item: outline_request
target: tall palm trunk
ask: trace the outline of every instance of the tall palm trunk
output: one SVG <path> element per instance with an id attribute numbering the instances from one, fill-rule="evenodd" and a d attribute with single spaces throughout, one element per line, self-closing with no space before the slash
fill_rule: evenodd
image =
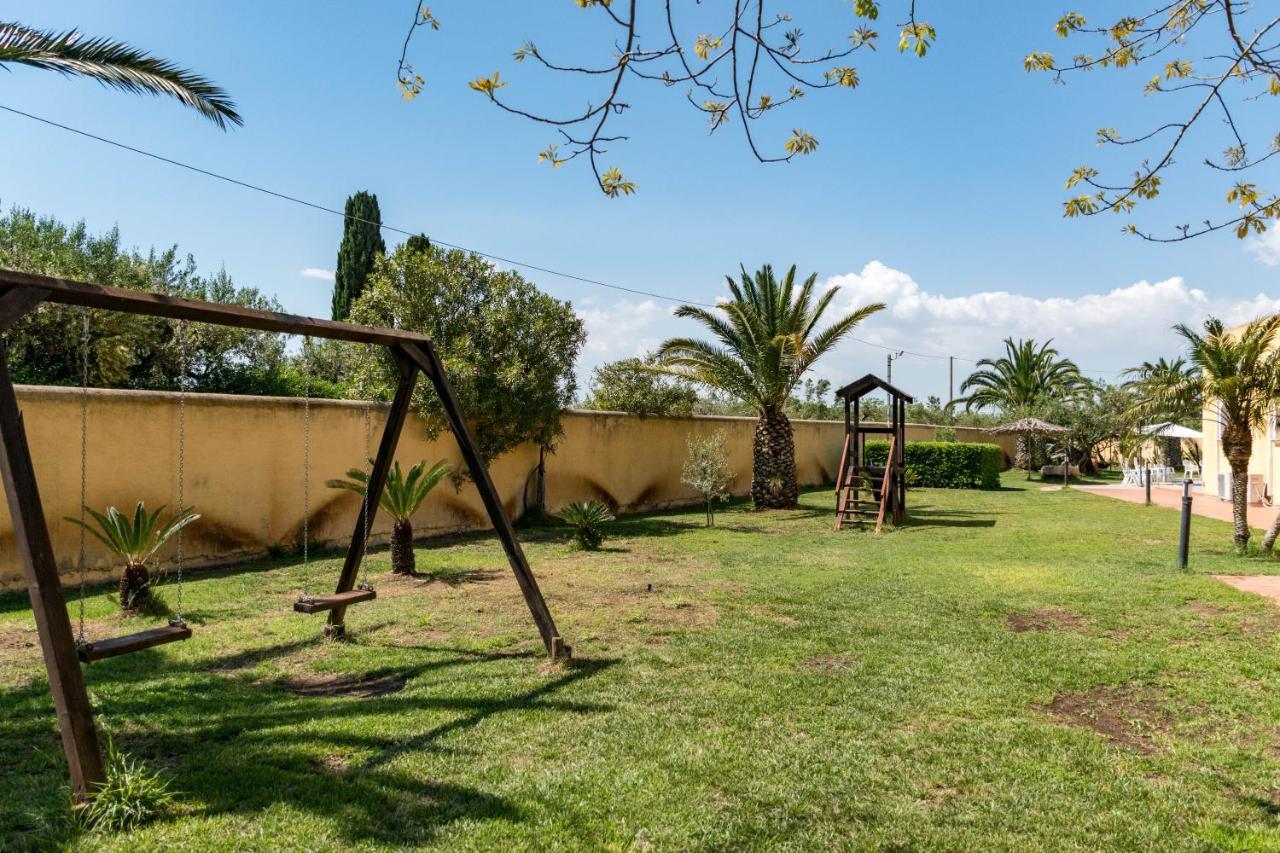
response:
<path id="1" fill-rule="evenodd" d="M 150 584 L 149 574 L 144 564 L 128 563 L 121 574 L 118 587 L 120 606 L 126 611 L 134 611 L 147 596 Z"/>
<path id="2" fill-rule="evenodd" d="M 752 496 L 755 509 L 795 507 L 798 501 L 798 490 L 796 474 L 794 436 L 790 422 L 784 412 L 765 410 L 760 417 L 754 434 Z"/>
<path id="3" fill-rule="evenodd" d="M 413 575 L 416 570 L 416 565 L 413 547 L 413 532 L 411 520 L 395 520 L 392 530 L 390 544 L 392 573 L 402 575 Z"/>
<path id="4" fill-rule="evenodd" d="M 1233 537 L 1236 554 L 1244 554 L 1251 535 L 1247 517 L 1248 495 L 1248 468 L 1252 450 L 1252 435 L 1248 426 L 1239 427 L 1233 424 L 1224 426 L 1221 440 L 1223 451 L 1231 470 L 1233 523 L 1234 527 Z"/>

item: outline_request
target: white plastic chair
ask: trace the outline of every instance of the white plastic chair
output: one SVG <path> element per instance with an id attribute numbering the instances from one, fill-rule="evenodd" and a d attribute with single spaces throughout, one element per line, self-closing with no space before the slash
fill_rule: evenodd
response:
<path id="1" fill-rule="evenodd" d="M 1142 485 L 1141 478 L 1141 469 L 1132 465 L 1129 460 L 1121 459 L 1122 481 L 1122 485 L 1139 487 Z"/>

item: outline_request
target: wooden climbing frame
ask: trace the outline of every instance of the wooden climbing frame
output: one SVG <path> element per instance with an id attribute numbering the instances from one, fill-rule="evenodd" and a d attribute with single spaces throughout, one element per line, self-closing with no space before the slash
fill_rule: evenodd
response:
<path id="1" fill-rule="evenodd" d="M 370 523 L 377 509 L 402 428 L 407 418 L 418 373 L 426 374 L 439 398 L 455 438 L 547 650 L 555 658 L 568 657 L 571 651 L 561 638 L 437 354 L 429 337 L 417 333 L 356 325 L 114 288 L 0 269 L 0 334 L 44 302 L 249 329 L 378 345 L 389 349 L 400 370 L 399 381 L 370 475 L 365 497 Z M 105 780 L 104 764 L 38 488 L 22 418 L 4 349 L 0 344 L 0 471 L 14 527 L 16 547 L 20 556 L 75 794 L 82 801 Z M 318 598 L 329 612 L 327 634 L 342 634 L 346 605 L 356 602 L 353 590 L 364 552 L 366 506 L 362 506 L 334 595 Z"/>
<path id="2" fill-rule="evenodd" d="M 874 375 L 870 374 L 838 390 L 835 395 L 844 401 L 845 417 L 845 441 L 837 474 L 836 491 L 837 500 L 835 530 L 840 530 L 846 524 L 855 523 L 861 528 L 874 519 L 875 531 L 880 532 L 886 519 L 899 526 L 905 519 L 906 482 L 905 471 L 905 437 L 906 407 L 914 398 Z M 862 423 L 860 399 L 874 390 L 884 390 L 889 398 L 889 421 L 884 425 Z M 871 466 L 866 460 L 866 440 L 873 436 L 887 436 L 889 443 L 888 456 L 885 466 Z"/>

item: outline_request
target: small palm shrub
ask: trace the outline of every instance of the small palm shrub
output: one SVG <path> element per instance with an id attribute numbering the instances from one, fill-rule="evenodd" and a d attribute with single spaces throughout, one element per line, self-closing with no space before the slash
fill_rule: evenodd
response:
<path id="1" fill-rule="evenodd" d="M 412 515 L 418 510 L 429 494 L 451 470 L 444 461 L 438 461 L 428 469 L 425 459 L 412 466 L 406 475 L 397 461 L 392 465 L 378 505 L 393 518 L 393 525 L 390 547 L 392 572 L 397 574 L 414 575 L 416 568 L 413 541 Z M 362 496 L 367 492 L 368 472 L 358 469 L 349 469 L 346 479 L 331 479 L 326 484 L 329 488 L 352 490 Z"/>
<path id="2" fill-rule="evenodd" d="M 575 547 L 584 550 L 597 550 L 604 539 L 602 526 L 615 518 L 604 503 L 592 499 L 591 501 L 577 501 L 569 504 L 558 514 L 559 518 L 567 524 L 575 528 L 574 537 Z"/>
<path id="3" fill-rule="evenodd" d="M 111 505 L 104 514 L 86 506 L 85 511 L 91 516 L 94 525 L 67 515 L 66 520 L 82 527 L 106 545 L 108 549 L 125 563 L 119 582 L 119 604 L 126 612 L 134 612 L 150 596 L 151 582 L 147 564 L 161 546 L 179 531 L 200 518 L 193 507 L 182 508 L 162 524 L 159 519 L 166 506 L 161 506 L 149 515 L 142 500 L 136 504 L 132 519 Z"/>
<path id="4" fill-rule="evenodd" d="M 174 796 L 166 779 L 137 760 L 117 750 L 108 738 L 106 757 L 106 781 L 96 789 L 79 816 L 85 828 L 112 831 L 129 831 L 160 815 L 172 805 Z"/>

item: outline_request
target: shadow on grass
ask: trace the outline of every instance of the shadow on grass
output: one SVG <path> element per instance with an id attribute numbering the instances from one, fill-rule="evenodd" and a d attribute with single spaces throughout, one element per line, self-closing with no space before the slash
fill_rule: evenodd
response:
<path id="1" fill-rule="evenodd" d="M 351 844 L 408 847 L 430 841 L 453 822 L 522 821 L 521 804 L 480 788 L 449 783 L 404 760 L 416 754 L 474 755 L 473 751 L 449 744 L 452 737 L 510 713 L 598 714 L 613 710 L 611 705 L 560 699 L 555 695 L 618 664 L 614 658 L 576 661 L 547 676 L 518 676 L 520 681 L 539 680 L 534 687 L 433 689 L 443 683 L 429 676 L 457 666 L 509 666 L 514 659 L 540 657 L 528 652 L 495 653 L 425 646 L 430 658 L 408 666 L 382 667 L 359 674 L 363 679 L 396 676 L 408 682 L 405 691 L 363 698 L 294 695 L 283 680 L 264 683 L 229 676 L 229 671 L 288 655 L 307 643 L 299 641 L 246 650 L 166 671 L 163 678 L 150 678 L 157 658 L 94 668 L 94 694 L 107 696 L 99 710 L 115 732 L 117 745 L 153 765 L 168 766 L 184 807 L 206 816 L 229 814 L 255 816 L 282 805 L 302 823 L 314 816 L 318 832 Z M 65 770 L 53 730 L 53 708 L 44 679 L 0 697 L 0 734 L 6 741 L 32 744 L 32 753 L 6 769 L 9 802 L 39 803 L 51 814 L 66 806 Z M 0 830 L 6 838 L 30 832 L 34 824 L 58 825 L 55 819 L 37 820 L 0 808 Z M 433 724 L 406 732 L 403 721 L 421 717 Z"/>
<path id="2" fill-rule="evenodd" d="M 997 523 L 995 516 L 1002 513 L 988 511 L 978 512 L 959 510 L 943 510 L 935 509 L 928 505 L 912 507 L 908 503 L 908 516 L 901 529 L 919 529 L 945 527 L 952 528 L 993 528 Z"/>

